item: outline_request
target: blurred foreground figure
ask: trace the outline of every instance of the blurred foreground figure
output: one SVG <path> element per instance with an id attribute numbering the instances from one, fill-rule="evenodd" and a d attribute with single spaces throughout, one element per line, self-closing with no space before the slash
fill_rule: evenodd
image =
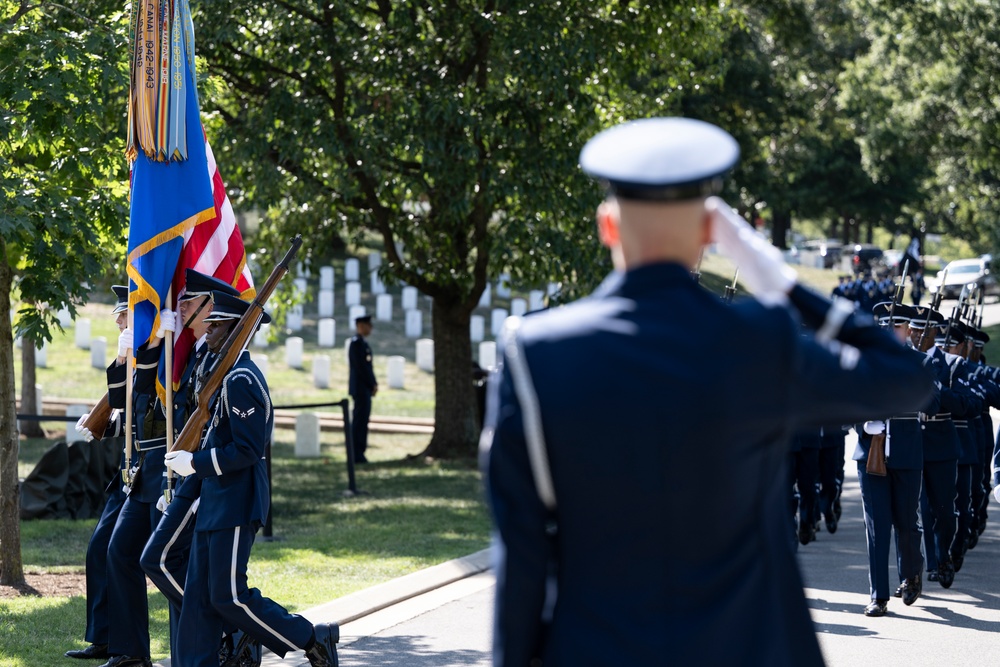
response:
<path id="1" fill-rule="evenodd" d="M 910 352 L 871 322 L 855 319 L 851 306 L 831 302 L 797 285 L 781 254 L 714 195 L 739 156 L 736 141 L 720 128 L 691 119 L 657 118 L 626 123 L 596 135 L 582 150 L 581 168 L 604 182 L 610 195 L 596 213 L 600 239 L 610 250 L 616 270 L 592 296 L 562 308 L 507 322 L 500 370 L 492 379 L 482 450 L 491 507 L 497 528 L 494 664 L 508 666 L 703 664 L 822 665 L 788 530 L 786 460 L 791 433 L 832 423 L 850 423 L 920 407 L 933 392 L 933 380 Z M 697 285 L 691 274 L 705 245 L 713 242 L 739 265 L 741 281 L 757 296 L 728 305 Z M 710 359 L 688 352 L 693 344 L 713 352 Z M 729 493 L 717 493 L 720 475 Z M 816 334 L 801 336 L 802 324 Z"/>

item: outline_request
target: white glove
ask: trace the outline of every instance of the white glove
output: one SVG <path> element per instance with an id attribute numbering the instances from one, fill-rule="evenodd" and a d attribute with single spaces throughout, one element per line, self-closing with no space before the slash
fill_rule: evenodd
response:
<path id="1" fill-rule="evenodd" d="M 767 303 L 782 303 L 794 285 L 797 278 L 797 273 L 786 264 L 780 251 L 756 233 L 752 227 L 723 200 L 717 197 L 711 197 L 706 200 L 706 210 L 712 217 L 712 235 L 720 250 L 729 257 L 739 266 L 741 279 L 760 301 Z"/>
<path id="2" fill-rule="evenodd" d="M 118 357 L 126 357 L 129 349 L 132 349 L 133 345 L 133 331 L 129 328 L 125 328 L 120 334 L 118 338 Z"/>
<path id="3" fill-rule="evenodd" d="M 868 421 L 864 423 L 864 430 L 866 434 L 873 435 L 877 435 L 883 433 L 885 430 L 885 423 L 882 421 Z"/>
<path id="4" fill-rule="evenodd" d="M 179 450 L 166 453 L 165 458 L 165 465 L 179 475 L 185 477 L 193 474 L 195 470 L 192 463 L 193 455 L 189 452 Z"/>
<path id="5" fill-rule="evenodd" d="M 85 441 L 88 442 L 92 441 L 94 437 L 90 430 L 85 426 L 85 422 L 89 419 L 90 413 L 83 414 L 75 425 L 75 430 L 83 436 Z"/>
<path id="6" fill-rule="evenodd" d="M 993 487 L 993 494 L 995 499 L 999 502 L 1000 502 L 1000 485 Z"/>
<path id="7" fill-rule="evenodd" d="M 160 513 L 164 513 L 168 506 L 168 504 L 165 497 L 161 495 L 158 499 L 156 504 L 156 508 Z"/>
<path id="8" fill-rule="evenodd" d="M 176 332 L 176 326 L 177 314 L 169 309 L 160 310 L 160 324 L 156 334 L 156 338 L 165 338 L 167 332 Z"/>

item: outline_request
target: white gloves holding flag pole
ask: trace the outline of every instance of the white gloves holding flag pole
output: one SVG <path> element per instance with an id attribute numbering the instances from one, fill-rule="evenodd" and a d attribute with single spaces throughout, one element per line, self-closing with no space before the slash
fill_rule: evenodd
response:
<path id="1" fill-rule="evenodd" d="M 706 201 L 706 210 L 712 217 L 713 239 L 718 245 L 719 249 L 739 266 L 742 280 L 758 300 L 766 304 L 779 304 L 785 302 L 797 279 L 797 273 L 786 264 L 780 251 L 756 233 L 754 229 L 723 200 L 717 197 L 709 197 Z"/>
<path id="2" fill-rule="evenodd" d="M 133 345 L 133 333 L 131 328 L 125 328 L 120 333 L 118 339 L 118 348 L 117 355 L 120 359 L 125 358 L 128 354 L 128 350 L 132 349 Z"/>
<path id="3" fill-rule="evenodd" d="M 165 338 L 167 333 L 167 332 L 176 332 L 177 313 L 168 309 L 160 310 L 160 324 L 156 334 L 156 338 Z"/>

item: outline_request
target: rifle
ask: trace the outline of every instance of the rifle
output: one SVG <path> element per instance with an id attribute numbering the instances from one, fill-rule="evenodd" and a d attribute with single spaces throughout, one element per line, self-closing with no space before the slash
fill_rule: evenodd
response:
<path id="1" fill-rule="evenodd" d="M 883 433 L 872 436 L 866 464 L 866 472 L 871 475 L 882 476 L 887 476 L 885 448 L 886 434 L 884 430 Z M 909 261 L 907 258 L 899 281 L 896 285 L 892 302 L 889 313 L 889 328 L 892 329 L 894 325 L 894 314 L 896 307 L 902 300 L 908 269 Z M 888 429 L 888 422 L 885 427 Z"/>
<path id="2" fill-rule="evenodd" d="M 733 279 L 732 284 L 725 287 L 725 292 L 723 300 L 727 304 L 732 302 L 737 292 L 737 283 L 739 272 L 739 267 L 737 267 Z"/>
<path id="3" fill-rule="evenodd" d="M 925 321 L 924 328 L 921 334 L 917 348 L 921 350 L 930 327 L 931 317 L 933 311 L 938 311 L 943 297 L 943 288 L 946 283 L 948 268 L 946 265 L 943 273 L 941 282 L 938 289 L 934 294 L 929 305 L 927 317 Z"/>
<path id="4" fill-rule="evenodd" d="M 690 274 L 696 283 L 700 283 L 701 274 L 700 269 L 702 263 L 704 252 L 704 245 L 700 252 L 698 262 L 696 267 Z"/>
<path id="5" fill-rule="evenodd" d="M 226 376 L 238 360 L 250 340 L 263 314 L 263 306 L 276 288 L 281 278 L 287 273 L 289 265 L 303 242 L 298 234 L 291 242 L 291 246 L 284 257 L 272 271 L 262 288 L 258 290 L 255 298 L 241 318 L 230 330 L 197 396 L 197 407 L 189 416 L 184 426 L 169 451 L 180 450 L 194 452 L 199 448 L 203 429 L 210 417 L 209 410 L 213 398 L 219 391 Z"/>
<path id="6" fill-rule="evenodd" d="M 967 297 L 968 287 L 967 285 L 962 288 L 958 302 L 953 308 L 952 314 L 950 318 L 944 335 L 945 345 L 948 345 L 948 341 L 950 334 L 950 332 L 955 322 L 958 321 L 960 305 Z"/>
<path id="7" fill-rule="evenodd" d="M 894 313 L 897 306 L 902 300 L 905 287 L 905 282 L 908 272 L 909 260 L 907 259 L 904 264 L 904 268 L 899 281 L 895 287 L 894 295 L 889 314 L 889 326 L 891 329 L 894 325 Z"/>
<path id="8" fill-rule="evenodd" d="M 107 392 L 91 410 L 87 419 L 83 424 L 91 433 L 95 440 L 102 440 L 113 411 L 109 403 L 109 394 Z"/>

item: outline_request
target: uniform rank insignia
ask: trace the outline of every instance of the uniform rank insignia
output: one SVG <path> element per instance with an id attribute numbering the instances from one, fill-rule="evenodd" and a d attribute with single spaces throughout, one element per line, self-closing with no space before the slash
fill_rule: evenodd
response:
<path id="1" fill-rule="evenodd" d="M 249 408 L 245 413 L 234 406 L 232 409 L 233 414 L 234 414 L 241 419 L 245 419 L 252 415 L 255 411 L 254 407 Z"/>

